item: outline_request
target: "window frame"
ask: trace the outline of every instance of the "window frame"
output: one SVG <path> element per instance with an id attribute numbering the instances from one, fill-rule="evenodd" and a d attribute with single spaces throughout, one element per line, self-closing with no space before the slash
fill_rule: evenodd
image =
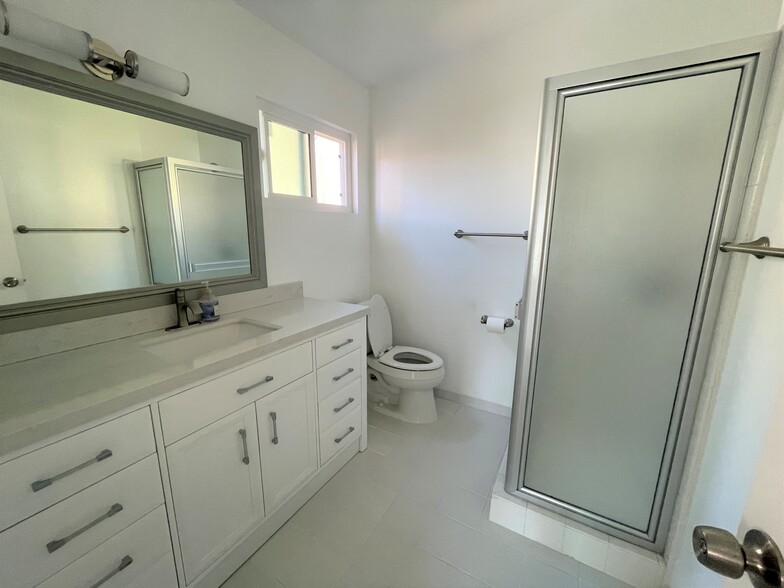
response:
<path id="1" fill-rule="evenodd" d="M 356 213 L 354 194 L 354 134 L 337 126 L 294 112 L 262 99 L 258 97 L 259 134 L 263 172 L 263 197 L 266 205 L 273 205 L 282 207 L 345 213 Z M 284 125 L 308 136 L 308 145 L 310 184 L 310 196 L 294 195 L 274 192 L 272 188 L 272 163 L 270 155 L 269 133 L 268 128 L 270 122 Z M 316 136 L 322 136 L 340 143 L 342 164 L 340 172 L 345 204 L 328 204 L 319 202 L 318 197 L 316 161 Z"/>

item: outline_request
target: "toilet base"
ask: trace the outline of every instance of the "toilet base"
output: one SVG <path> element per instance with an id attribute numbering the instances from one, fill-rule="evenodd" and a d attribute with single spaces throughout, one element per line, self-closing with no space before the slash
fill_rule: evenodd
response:
<path id="1" fill-rule="evenodd" d="M 435 422 L 438 416 L 436 410 L 434 392 L 432 388 L 424 390 L 401 390 L 399 394 L 399 404 L 390 404 L 379 401 L 375 401 L 369 393 L 368 408 L 385 415 L 414 424 L 426 424 Z"/>

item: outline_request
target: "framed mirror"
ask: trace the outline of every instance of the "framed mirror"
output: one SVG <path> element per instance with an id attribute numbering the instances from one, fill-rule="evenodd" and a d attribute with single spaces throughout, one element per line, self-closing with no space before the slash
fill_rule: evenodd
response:
<path id="1" fill-rule="evenodd" d="M 207 279 L 217 294 L 267 287 L 257 129 L 120 85 L 100 81 L 85 74 L 0 48 L 0 313 L 0 333 L 172 303 L 175 287 L 197 288 Z"/>

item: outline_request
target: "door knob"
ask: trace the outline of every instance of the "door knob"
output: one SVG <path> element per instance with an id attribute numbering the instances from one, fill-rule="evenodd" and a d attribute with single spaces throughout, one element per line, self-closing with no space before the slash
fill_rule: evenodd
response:
<path id="1" fill-rule="evenodd" d="M 748 573 L 754 588 L 783 587 L 784 583 L 782 572 L 784 568 L 784 559 L 778 547 L 769 535 L 761 530 L 753 529 L 747 532 L 742 546 L 729 531 L 709 526 L 696 526 L 693 531 L 692 544 L 695 555 L 700 563 L 709 569 L 722 575 L 736 579 L 742 577 L 744 571 Z"/>
<path id="2" fill-rule="evenodd" d="M 19 285 L 19 280 L 16 278 L 12 276 L 8 277 L 5 277 L 2 281 L 3 286 L 4 286 L 8 288 L 13 288 Z"/>

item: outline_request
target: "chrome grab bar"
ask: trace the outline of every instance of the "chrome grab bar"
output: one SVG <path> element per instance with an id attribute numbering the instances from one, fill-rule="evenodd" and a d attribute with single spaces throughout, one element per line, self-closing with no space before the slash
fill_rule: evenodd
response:
<path id="1" fill-rule="evenodd" d="M 770 257 L 784 258 L 784 248 L 774 248 L 770 247 L 770 241 L 768 237 L 764 236 L 753 241 L 735 244 L 728 242 L 722 243 L 719 249 L 723 252 L 733 252 L 744 253 L 752 255 L 759 259 Z"/>
<path id="2" fill-rule="evenodd" d="M 344 342 L 337 345 L 334 345 L 330 348 L 333 350 L 337 350 L 346 345 L 347 345 L 354 342 L 353 338 L 349 338 Z"/>
<path id="3" fill-rule="evenodd" d="M 277 416 L 275 411 L 269 413 L 270 417 L 272 421 L 273 431 L 273 437 L 270 441 L 276 446 L 279 442 L 277 427 L 277 422 L 276 424 Z"/>
<path id="4" fill-rule="evenodd" d="M 249 459 L 247 440 L 247 434 L 246 429 L 243 428 L 238 431 L 242 441 L 243 449 L 243 454 L 242 463 L 248 465 L 250 460 Z"/>
<path id="5" fill-rule="evenodd" d="M 274 380 L 273 376 L 269 375 L 262 380 L 256 383 L 246 387 L 242 387 L 237 389 L 237 393 L 243 394 L 259 386 L 270 382 Z"/>
<path id="6" fill-rule="evenodd" d="M 356 400 L 352 397 L 350 397 L 344 404 L 338 407 L 334 408 L 333 407 L 333 412 L 336 413 L 342 412 L 341 411 L 352 403 Z"/>
<path id="7" fill-rule="evenodd" d="M 88 466 L 99 462 L 112 456 L 112 451 L 108 449 L 103 449 L 97 456 L 52 477 L 35 481 L 31 485 L 32 491 L 37 492 L 51 485 L 56 481 L 68 476 Z"/>
<path id="8" fill-rule="evenodd" d="M 89 523 L 78 529 L 69 535 L 65 537 L 51 541 L 46 546 L 47 550 L 50 554 L 58 550 L 70 541 L 103 521 L 122 511 L 124 507 L 120 504 L 116 503 L 105 513 Z"/>
<path id="9" fill-rule="evenodd" d="M 104 584 L 116 575 L 128 567 L 132 564 L 134 560 L 129 554 L 123 557 L 118 566 L 95 583 L 90 586 L 90 588 L 98 588 Z"/>
<path id="10" fill-rule="evenodd" d="M 459 228 L 454 234 L 456 238 L 460 239 L 467 236 L 472 237 L 478 236 L 481 237 L 502 237 L 521 238 L 528 241 L 529 232 L 525 231 L 522 233 L 494 233 L 472 232 L 466 232 Z"/>
<path id="11" fill-rule="evenodd" d="M 352 373 L 353 373 L 354 369 L 352 368 L 348 368 L 345 372 L 337 376 L 333 377 L 333 381 L 338 381 L 344 377 Z"/>
<path id="12" fill-rule="evenodd" d="M 341 442 L 350 434 L 356 429 L 352 426 L 353 427 L 349 427 L 349 429 L 345 434 L 338 438 L 335 438 L 334 441 L 337 445 Z"/>

